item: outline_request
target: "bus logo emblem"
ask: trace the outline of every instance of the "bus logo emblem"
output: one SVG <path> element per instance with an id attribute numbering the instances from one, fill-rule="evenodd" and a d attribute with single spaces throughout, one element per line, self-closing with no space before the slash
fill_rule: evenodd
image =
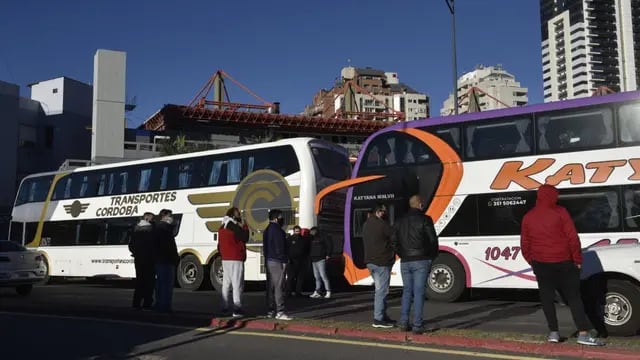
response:
<path id="1" fill-rule="evenodd" d="M 63 206 L 65 210 L 66 213 L 71 214 L 71 216 L 75 218 L 86 211 L 89 205 L 89 203 L 81 203 L 80 201 L 76 200 L 70 205 L 65 205 Z"/>

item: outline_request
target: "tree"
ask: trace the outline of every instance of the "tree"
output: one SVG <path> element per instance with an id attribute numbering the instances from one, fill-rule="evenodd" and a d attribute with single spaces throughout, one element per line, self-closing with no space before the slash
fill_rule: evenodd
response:
<path id="1" fill-rule="evenodd" d="M 160 150 L 161 155 L 165 156 L 181 154 L 189 153 L 207 150 L 215 148 L 215 145 L 197 142 L 188 141 L 185 135 L 180 134 L 172 138 L 167 141 L 162 143 Z"/>

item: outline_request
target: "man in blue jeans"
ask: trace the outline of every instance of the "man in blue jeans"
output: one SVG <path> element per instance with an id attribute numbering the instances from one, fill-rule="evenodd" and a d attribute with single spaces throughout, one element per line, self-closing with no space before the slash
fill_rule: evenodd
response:
<path id="1" fill-rule="evenodd" d="M 414 333 L 419 334 L 424 333 L 423 314 L 425 286 L 430 272 L 432 261 L 437 257 L 439 250 L 437 237 L 432 219 L 424 213 L 421 199 L 419 195 L 415 195 L 410 198 L 409 203 L 410 208 L 406 215 L 397 222 L 391 238 L 392 247 L 401 259 L 401 273 L 403 284 L 403 288 L 400 326 L 403 331 L 408 331 L 412 329 Z M 409 316 L 413 300 L 413 320 L 410 327 L 409 323 Z"/>
<path id="2" fill-rule="evenodd" d="M 389 290 L 390 273 L 395 260 L 395 256 L 390 244 L 391 229 L 389 225 L 385 220 L 387 210 L 385 204 L 378 204 L 373 211 L 373 215 L 369 217 L 363 226 L 364 261 L 373 279 L 375 287 L 374 304 L 374 320 L 372 326 L 376 328 L 392 328 L 395 324 L 386 313 L 386 300 Z"/>

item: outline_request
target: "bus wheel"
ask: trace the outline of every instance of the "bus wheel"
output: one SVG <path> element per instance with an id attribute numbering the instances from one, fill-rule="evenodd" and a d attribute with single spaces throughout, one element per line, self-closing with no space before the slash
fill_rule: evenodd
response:
<path id="1" fill-rule="evenodd" d="M 49 283 L 50 281 L 50 270 L 48 262 L 46 257 L 42 255 L 41 254 L 42 260 L 42 266 L 44 271 L 44 275 L 43 279 L 38 282 L 37 285 L 45 285 Z"/>
<path id="2" fill-rule="evenodd" d="M 199 260 L 193 255 L 185 255 L 180 260 L 178 268 L 177 280 L 180 287 L 184 289 L 194 291 L 200 288 L 204 279 L 204 269 Z"/>
<path id="3" fill-rule="evenodd" d="M 223 272 L 222 261 L 220 256 L 216 256 L 211 263 L 209 276 L 212 287 L 217 291 L 220 292 L 222 288 Z"/>
<path id="4" fill-rule="evenodd" d="M 465 272 L 462 265 L 455 256 L 447 253 L 441 253 L 434 261 L 432 267 L 426 286 L 426 295 L 428 299 L 436 301 L 447 302 L 453 302 L 459 300 L 463 295 L 466 289 L 465 278 Z"/>
<path id="5" fill-rule="evenodd" d="M 609 334 L 623 336 L 629 336 L 636 335 L 640 329 L 640 287 L 626 280 L 610 279 L 607 282 L 607 288 L 605 297 L 604 320 Z M 634 305 L 639 308 L 633 308 Z"/>

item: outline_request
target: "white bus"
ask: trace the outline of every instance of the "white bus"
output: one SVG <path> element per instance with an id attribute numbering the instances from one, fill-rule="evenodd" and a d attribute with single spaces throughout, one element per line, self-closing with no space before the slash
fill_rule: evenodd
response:
<path id="1" fill-rule="evenodd" d="M 373 282 L 363 262 L 362 228 L 371 208 L 380 202 L 387 204 L 390 223 L 407 212 L 409 196 L 420 194 L 440 236 L 440 254 L 433 264 L 426 291 L 430 300 L 455 301 L 472 288 L 537 288 L 536 278 L 520 251 L 519 237 L 522 217 L 536 202 L 536 189 L 543 183 L 555 184 L 560 190 L 559 202 L 568 209 L 577 227 L 583 248 L 611 244 L 618 245 L 638 243 L 640 238 L 640 92 L 623 93 L 499 110 L 412 121 L 387 127 L 370 136 L 363 144 L 351 178 L 326 188 L 316 200 L 321 204 L 323 195 L 335 189 L 347 189 L 344 228 L 345 277 L 352 284 L 368 285 Z M 607 325 L 621 328 L 629 324 L 640 324 L 640 310 L 629 312 L 632 300 L 638 298 L 640 283 L 627 273 L 606 273 L 611 284 L 622 279 L 625 288 L 607 297 Z M 391 285 L 403 285 L 397 261 L 392 270 Z"/>
<path id="2" fill-rule="evenodd" d="M 181 259 L 177 273 L 177 282 L 183 289 L 197 289 L 206 284 L 208 279 L 215 288 L 220 289 L 222 270 L 217 256 L 217 231 L 228 207 L 239 207 L 250 230 L 245 279 L 261 281 L 266 279 L 261 251 L 262 239 L 261 231 L 267 226 L 269 209 L 283 209 L 287 226 L 299 225 L 304 228 L 318 226 L 327 233 L 338 233 L 335 241 L 341 243 L 344 206 L 327 207 L 318 217 L 314 213 L 313 204 L 317 192 L 332 183 L 349 178 L 350 166 L 346 149 L 328 142 L 310 138 L 296 138 L 261 144 L 80 168 L 74 170 L 30 175 L 22 180 L 14 205 L 9 234 L 10 239 L 41 251 L 46 259 L 48 276 L 76 277 L 114 277 L 131 278 L 135 276 L 133 261 L 127 246 L 132 228 L 144 212 L 158 213 L 162 208 L 172 209 L 176 223 L 176 241 Z"/>

